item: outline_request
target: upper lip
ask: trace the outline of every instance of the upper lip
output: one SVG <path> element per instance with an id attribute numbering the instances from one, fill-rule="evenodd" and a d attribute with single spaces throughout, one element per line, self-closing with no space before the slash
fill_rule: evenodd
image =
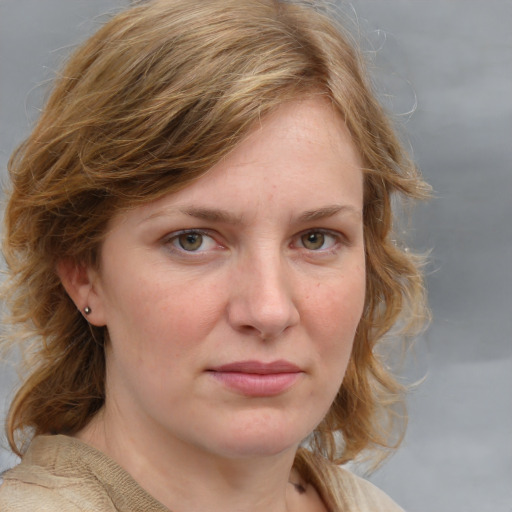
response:
<path id="1" fill-rule="evenodd" d="M 293 373 L 298 373 L 302 371 L 297 365 L 285 360 L 278 360 L 267 363 L 255 360 L 248 360 L 246 361 L 238 361 L 210 368 L 210 371 L 219 372 L 225 372 L 257 374 L 265 375 L 268 374 Z"/>

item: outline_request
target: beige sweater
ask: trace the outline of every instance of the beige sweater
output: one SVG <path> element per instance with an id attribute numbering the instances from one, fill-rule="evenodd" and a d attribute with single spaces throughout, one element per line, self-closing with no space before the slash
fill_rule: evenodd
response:
<path id="1" fill-rule="evenodd" d="M 76 439 L 61 435 L 55 436 L 39 436 L 34 439 L 20 464 L 3 475 L 4 482 L 0 487 L 0 512 L 146 512 L 169 512 L 169 510 L 151 496 L 136 483 L 128 473 L 104 454 Z M 342 495 L 343 508 L 331 512 L 398 512 L 402 510 L 387 496 L 368 482 L 343 469 L 337 469 L 337 494 Z"/>

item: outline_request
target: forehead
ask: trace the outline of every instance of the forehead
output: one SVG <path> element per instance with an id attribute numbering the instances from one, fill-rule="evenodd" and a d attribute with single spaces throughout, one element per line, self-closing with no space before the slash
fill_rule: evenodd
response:
<path id="1" fill-rule="evenodd" d="M 248 215 L 264 208 L 268 215 L 298 215 L 302 212 L 332 205 L 343 205 L 357 211 L 362 209 L 362 179 L 361 160 L 342 117 L 327 100 L 320 98 L 309 98 L 284 104 L 255 124 L 241 143 L 200 178 L 187 187 L 140 208 L 139 213 L 145 218 L 153 216 L 163 209 L 171 207 L 184 208 L 198 205 L 210 210 L 217 209 L 232 210 L 234 214 Z"/>

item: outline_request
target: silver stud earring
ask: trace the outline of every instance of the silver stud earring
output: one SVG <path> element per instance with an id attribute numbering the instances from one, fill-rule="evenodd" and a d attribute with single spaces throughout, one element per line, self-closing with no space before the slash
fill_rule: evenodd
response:
<path id="1" fill-rule="evenodd" d="M 90 307 L 88 306 L 87 305 L 84 309 L 84 313 L 87 315 L 89 315 L 92 311 Z"/>

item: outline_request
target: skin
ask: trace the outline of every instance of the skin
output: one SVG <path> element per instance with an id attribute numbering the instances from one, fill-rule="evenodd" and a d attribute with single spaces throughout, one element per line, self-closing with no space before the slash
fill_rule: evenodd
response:
<path id="1" fill-rule="evenodd" d="M 271 512 L 325 509 L 314 489 L 299 495 L 288 481 L 297 445 L 322 421 L 341 385 L 364 304 L 365 270 L 362 215 L 363 189 L 361 162 L 344 122 L 325 99 L 309 98 L 285 104 L 262 120 L 235 150 L 190 187 L 149 204 L 114 216 L 102 247 L 100 271 L 61 263 L 59 270 L 64 286 L 81 311 L 88 305 L 92 311 L 86 318 L 94 325 L 107 326 L 110 338 L 106 348 L 107 374 L 106 404 L 77 437 L 111 456 L 151 494 L 174 512 L 193 510 Z M 248 360 L 261 362 L 288 361 L 300 369 L 286 388 L 270 396 L 241 392 L 227 384 L 212 369 L 229 363 Z"/>

